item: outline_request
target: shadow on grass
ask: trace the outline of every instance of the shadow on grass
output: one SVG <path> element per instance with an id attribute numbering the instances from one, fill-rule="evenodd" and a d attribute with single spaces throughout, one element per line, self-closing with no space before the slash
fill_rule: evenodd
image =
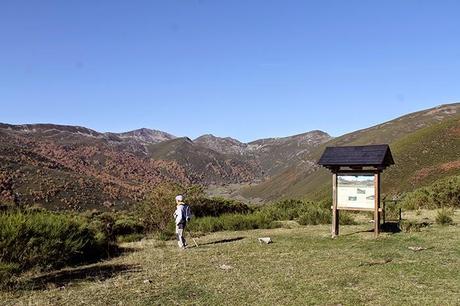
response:
<path id="1" fill-rule="evenodd" d="M 198 245 L 210 245 L 219 244 L 228 243 L 241 240 L 245 238 L 246 237 L 235 237 L 237 238 L 221 239 L 223 240 L 214 241 L 206 243 L 200 244 Z"/>
<path id="2" fill-rule="evenodd" d="M 16 289 L 31 290 L 40 290 L 64 287 L 73 283 L 84 281 L 102 281 L 124 273 L 132 273 L 141 271 L 140 265 L 116 264 L 93 264 L 93 265 L 76 268 L 68 268 L 43 274 L 17 283 Z"/>
<path id="3" fill-rule="evenodd" d="M 349 236 L 358 234 L 363 233 L 373 233 L 374 231 L 374 229 L 369 229 L 371 230 L 362 230 L 350 233 L 344 234 L 339 235 L 341 236 Z"/>
<path id="4" fill-rule="evenodd" d="M 397 233 L 401 232 L 399 222 L 386 222 L 380 225 L 380 232 L 385 233 Z M 373 233 L 374 231 L 374 229 L 371 229 L 367 230 L 363 230 L 350 233 L 341 235 L 342 236 L 349 236 L 361 233 Z"/>
<path id="5" fill-rule="evenodd" d="M 395 222 L 397 221 L 393 222 L 386 222 L 381 225 L 381 231 L 387 233 L 397 233 L 401 232 L 400 226 L 399 222 Z"/>
<path id="6" fill-rule="evenodd" d="M 128 254 L 137 252 L 142 250 L 142 248 L 128 247 L 123 247 L 117 246 L 117 247 L 112 249 L 108 254 L 108 258 L 111 258 L 121 256 L 125 254 Z"/>
<path id="7" fill-rule="evenodd" d="M 65 268 L 44 273 L 38 276 L 29 277 L 21 276 L 12 281 L 1 289 L 20 290 L 40 290 L 64 287 L 70 284 L 82 281 L 102 281 L 122 273 L 136 272 L 141 270 L 140 266 L 119 264 L 107 264 L 101 263 L 101 260 L 105 260 L 121 256 L 125 254 L 137 252 L 142 249 L 139 248 L 111 246 L 105 254 L 88 258 L 85 258 L 78 263 L 69 266 Z"/>

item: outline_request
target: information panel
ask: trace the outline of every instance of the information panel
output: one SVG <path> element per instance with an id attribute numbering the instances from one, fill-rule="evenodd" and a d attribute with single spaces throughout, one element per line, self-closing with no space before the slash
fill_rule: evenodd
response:
<path id="1" fill-rule="evenodd" d="M 375 200 L 374 174 L 348 174 L 338 174 L 337 179 L 337 209 L 355 209 L 374 210 Z"/>

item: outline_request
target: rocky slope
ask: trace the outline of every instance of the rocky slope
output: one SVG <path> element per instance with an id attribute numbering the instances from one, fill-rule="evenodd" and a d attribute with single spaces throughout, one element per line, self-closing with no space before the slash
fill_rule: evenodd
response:
<path id="1" fill-rule="evenodd" d="M 321 131 L 313 131 L 288 137 L 260 139 L 246 144 L 230 137 L 222 138 L 211 135 L 204 135 L 194 140 L 195 143 L 221 153 L 236 156 L 255 162 L 259 165 L 262 177 L 268 177 L 279 173 L 290 166 L 301 164 L 308 167 L 311 162 L 302 158 L 304 155 L 323 143 L 332 139 L 332 137 L 326 133 Z"/>

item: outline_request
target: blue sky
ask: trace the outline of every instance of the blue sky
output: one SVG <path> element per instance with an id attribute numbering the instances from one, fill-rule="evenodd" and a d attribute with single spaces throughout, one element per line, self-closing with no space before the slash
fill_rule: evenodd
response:
<path id="1" fill-rule="evenodd" d="M 32 123 L 45 122 L 85 126 L 100 131 L 123 131 L 147 127 L 193 138 L 206 133 L 237 138 L 244 141 L 273 136 L 286 136 L 319 128 L 335 136 L 385 121 L 406 113 L 460 100 L 460 1 L 356 1 L 330 0 L 306 1 L 207 0 L 93 1 L 1 0 L 0 5 L 0 123 Z"/>

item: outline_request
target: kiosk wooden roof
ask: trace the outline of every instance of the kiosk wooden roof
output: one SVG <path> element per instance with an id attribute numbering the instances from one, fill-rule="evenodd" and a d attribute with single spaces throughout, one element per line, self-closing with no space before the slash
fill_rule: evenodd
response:
<path id="1" fill-rule="evenodd" d="M 394 164 L 394 162 L 389 145 L 385 144 L 379 145 L 353 146 L 329 147 L 326 148 L 317 164 L 319 164 L 333 171 L 337 171 L 342 167 L 348 167 L 354 169 L 361 169 L 364 167 L 371 167 L 375 169 L 382 170 L 389 166 Z"/>

